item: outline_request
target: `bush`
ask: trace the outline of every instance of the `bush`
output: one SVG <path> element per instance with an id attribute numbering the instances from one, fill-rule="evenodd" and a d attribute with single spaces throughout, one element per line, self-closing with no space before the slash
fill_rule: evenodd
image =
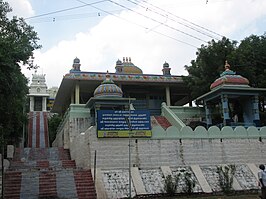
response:
<path id="1" fill-rule="evenodd" d="M 219 176 L 219 183 L 221 188 L 224 193 L 228 193 L 232 191 L 233 179 L 236 169 L 235 165 L 227 165 L 223 166 L 217 166 L 217 172 Z"/>
<path id="2" fill-rule="evenodd" d="M 193 192 L 193 190 L 195 186 L 195 179 L 193 178 L 191 173 L 189 172 L 185 172 L 184 175 L 185 187 L 184 185 L 183 191 L 188 194 L 194 193 Z"/>
<path id="3" fill-rule="evenodd" d="M 164 182 L 164 192 L 168 194 L 169 196 L 173 196 L 175 194 L 177 186 L 179 180 L 178 176 L 172 177 L 172 175 L 167 175 Z"/>

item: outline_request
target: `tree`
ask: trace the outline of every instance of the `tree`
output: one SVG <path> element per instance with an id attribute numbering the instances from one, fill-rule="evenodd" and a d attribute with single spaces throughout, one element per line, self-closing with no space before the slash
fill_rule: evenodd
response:
<path id="1" fill-rule="evenodd" d="M 41 46 L 37 44 L 38 38 L 36 33 L 31 26 L 27 25 L 23 19 L 14 17 L 10 20 L 7 16 L 7 13 L 12 11 L 12 10 L 7 3 L 0 0 L 0 103 L 0 125 L 2 125 L 5 141 L 13 144 L 19 142 L 19 137 L 21 136 L 22 132 L 23 121 L 25 120 L 25 115 L 23 110 L 26 100 L 26 94 L 28 93 L 27 80 L 25 76 L 21 72 L 20 65 L 28 65 L 28 68 L 34 68 L 33 63 L 33 50 L 40 48 Z"/>
<path id="2" fill-rule="evenodd" d="M 197 57 L 196 60 L 192 60 L 190 66 L 185 65 L 185 69 L 188 71 L 189 75 L 183 77 L 185 82 L 191 90 L 192 97 L 195 98 L 209 91 L 211 83 L 217 78 L 223 69 L 224 64 L 226 60 L 230 59 L 232 53 L 236 50 L 236 46 L 237 42 L 235 41 L 231 41 L 226 38 L 221 38 L 223 39 L 217 42 L 214 40 L 210 41 L 207 45 L 202 45 L 196 53 Z"/>
<path id="3" fill-rule="evenodd" d="M 266 34 L 259 36 L 251 35 L 240 42 L 238 46 L 236 41 L 231 41 L 227 38 L 223 38 L 217 42 L 213 40 L 206 45 L 201 46 L 196 53 L 197 56 L 196 59 L 191 61 L 191 65 L 185 67 L 189 74 L 187 77 L 183 77 L 184 81 L 186 82 L 192 93 L 192 97 L 196 98 L 197 97 L 211 90 L 209 88 L 212 82 L 219 77 L 220 73 L 224 70 L 223 67 L 226 60 L 228 60 L 232 70 L 246 78 L 250 80 L 250 85 L 254 87 L 266 87 Z"/>
<path id="4" fill-rule="evenodd" d="M 50 145 L 51 147 L 52 143 L 56 137 L 57 129 L 62 120 L 62 119 L 58 114 L 54 114 L 51 118 L 49 118 L 48 123 L 49 139 Z"/>
<path id="5" fill-rule="evenodd" d="M 249 79 L 250 83 L 253 87 L 266 87 L 266 34 L 265 34 L 261 36 L 252 35 L 242 40 L 240 44 L 233 55 L 234 60 L 235 70 L 243 76 Z"/>

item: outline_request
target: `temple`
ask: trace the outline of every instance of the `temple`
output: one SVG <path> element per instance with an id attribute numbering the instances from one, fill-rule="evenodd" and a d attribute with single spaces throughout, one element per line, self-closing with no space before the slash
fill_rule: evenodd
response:
<path id="1" fill-rule="evenodd" d="M 141 69 L 133 64 L 130 57 L 126 57 L 114 64 L 115 72 L 86 72 L 81 70 L 80 60 L 75 57 L 71 70 L 64 76 L 57 94 L 57 88 L 46 89 L 45 76 L 34 74 L 30 90 L 30 109 L 28 121 L 27 147 L 16 149 L 15 154 L 5 175 L 5 198 L 77 198 L 81 199 L 94 198 L 107 199 L 112 198 L 155 197 L 165 195 L 165 180 L 170 175 L 179 179 L 176 185 L 175 193 L 187 195 L 188 186 L 186 182 L 187 177 L 195 186 L 190 188 L 189 194 L 194 193 L 196 198 L 199 194 L 214 195 L 221 194 L 224 190 L 218 173 L 218 168 L 236 170 L 231 179 L 234 194 L 253 193 L 259 189 L 258 185 L 257 164 L 265 164 L 266 154 L 265 148 L 266 132 L 265 120 L 262 116 L 265 111 L 265 106 L 262 100 L 266 92 L 265 88 L 250 88 L 248 80 L 230 69 L 230 65 L 226 62 L 224 71 L 210 86 L 210 91 L 196 99 L 197 106 L 182 106 L 191 103 L 190 93 L 180 76 L 171 75 L 169 64 L 164 62 L 161 75 L 144 74 Z M 49 112 L 50 107 L 55 112 L 62 116 L 62 120 L 57 129 L 56 136 L 50 148 L 48 128 L 48 119 L 53 113 Z"/>
<path id="2" fill-rule="evenodd" d="M 146 195 L 154 195 L 162 193 L 164 180 L 168 175 L 182 175 L 188 172 L 196 182 L 192 192 L 214 194 L 221 191 L 217 175 L 217 165 L 235 165 L 237 170 L 234 178 L 233 189 L 239 191 L 258 190 L 256 164 L 266 159 L 265 150 L 266 128 L 261 120 L 259 113 L 259 103 L 258 99 L 266 93 L 266 88 L 253 88 L 249 86 L 249 81 L 245 78 L 231 70 L 229 64 L 225 62 L 225 70 L 218 79 L 211 84 L 209 92 L 197 98 L 198 107 L 183 106 L 192 102 L 189 90 L 183 81 L 181 76 L 172 75 L 168 62 L 163 64 L 161 75 L 144 74 L 142 70 L 133 64 L 131 58 L 126 57 L 114 63 L 115 72 L 86 72 L 81 70 L 80 60 L 75 57 L 71 71 L 64 76 L 57 94 L 52 111 L 62 115 L 62 121 L 57 130 L 57 134 L 52 147 L 62 147 L 69 150 L 71 157 L 79 168 L 91 169 L 94 176 L 96 193 L 98 198 L 122 198 Z M 180 193 L 185 183 L 183 182 L 178 185 L 176 192 Z"/>
<path id="3" fill-rule="evenodd" d="M 220 74 L 220 77 L 213 82 L 210 87 L 211 91 L 197 98 L 196 100 L 198 104 L 203 104 L 205 108 L 206 116 L 206 121 L 208 126 L 217 125 L 221 127 L 224 126 L 246 126 L 244 127 L 253 126 L 260 127 L 259 102 L 259 96 L 260 96 L 266 93 L 266 88 L 253 88 L 249 86 L 249 80 L 245 78 L 240 75 L 237 75 L 235 71 L 230 70 L 230 65 L 226 62 L 225 67 L 225 71 Z"/>
<path id="4" fill-rule="evenodd" d="M 159 115 L 161 114 L 160 110 L 162 102 L 166 102 L 168 106 L 175 105 L 179 105 L 181 106 L 191 101 L 188 89 L 184 83 L 181 76 L 170 75 L 169 63 L 165 63 L 163 66 L 163 75 L 159 75 L 143 74 L 142 70 L 131 62 L 131 58 L 125 57 L 123 61 L 117 60 L 115 67 L 116 73 L 109 73 L 111 79 L 123 92 L 123 97 L 129 97 L 137 99 L 133 103 L 135 109 L 146 109 L 150 110 L 152 115 Z M 57 94 L 54 106 L 53 111 L 61 114 L 65 113 L 70 104 L 86 104 L 88 100 L 92 97 L 95 89 L 101 82 L 105 80 L 107 73 L 99 72 L 85 72 L 80 70 L 80 60 L 75 57 L 72 68 L 69 73 L 64 76 Z"/>

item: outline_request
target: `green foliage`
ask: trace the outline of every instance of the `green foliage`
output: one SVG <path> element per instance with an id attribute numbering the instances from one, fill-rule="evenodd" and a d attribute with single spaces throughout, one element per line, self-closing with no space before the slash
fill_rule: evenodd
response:
<path id="1" fill-rule="evenodd" d="M 164 192 L 168 194 L 169 196 L 173 196 L 175 194 L 177 187 L 179 179 L 179 177 L 178 176 L 172 177 L 172 175 L 167 175 L 164 182 Z"/>
<path id="2" fill-rule="evenodd" d="M 192 97 L 195 98 L 209 91 L 210 86 L 213 81 L 219 77 L 220 73 L 224 71 L 224 65 L 226 60 L 228 60 L 232 70 L 246 78 L 250 80 L 250 85 L 254 87 L 266 87 L 266 54 L 265 56 L 266 48 L 266 34 L 259 36 L 251 35 L 240 42 L 238 46 L 236 41 L 232 41 L 226 38 L 222 38 L 220 41 L 216 41 L 212 40 L 206 45 L 201 46 L 196 53 L 197 56 L 195 60 L 192 60 L 190 65 L 186 65 L 185 68 L 189 74 L 187 77 L 182 77 L 190 89 L 192 93 Z"/>
<path id="3" fill-rule="evenodd" d="M 266 87 L 266 54 L 265 56 L 266 48 L 266 34 L 265 34 L 261 36 L 252 35 L 242 40 L 234 55 L 233 54 L 234 60 L 235 70 L 239 73 L 245 77 L 249 79 L 251 85 L 255 87 Z"/>
<path id="4" fill-rule="evenodd" d="M 230 60 L 230 56 L 235 50 L 236 46 L 236 42 L 232 42 L 226 38 L 221 38 L 223 39 L 217 42 L 213 40 L 206 45 L 202 45 L 198 50 L 196 54 L 197 56 L 196 60 L 192 60 L 190 66 L 185 66 L 185 68 L 189 74 L 187 77 L 182 77 L 192 92 L 192 97 L 194 98 L 199 96 L 204 93 L 208 92 L 211 84 L 215 79 L 219 77 L 220 72 L 223 71 L 223 67 L 226 60 Z"/>
<path id="5" fill-rule="evenodd" d="M 180 181 L 184 181 L 184 186 L 182 186 L 182 191 L 187 194 L 189 194 L 193 193 L 193 190 L 195 186 L 195 178 L 193 178 L 192 173 L 188 171 L 184 170 L 181 170 L 180 173 L 179 173 L 173 177 L 174 176 L 170 175 L 166 176 L 164 183 L 164 192 L 168 194 L 169 196 L 173 196 L 176 192 L 179 185 Z"/>
<path id="6" fill-rule="evenodd" d="M 4 138 L 7 143 L 17 144 L 20 140 L 19 137 L 21 136 L 23 123 L 26 117 L 23 111 L 26 99 L 26 94 L 28 93 L 27 80 L 25 76 L 21 73 L 20 64 L 28 64 L 28 68 L 33 68 L 33 50 L 41 47 L 37 43 L 38 40 L 37 33 L 33 31 L 33 28 L 25 23 L 23 19 L 18 19 L 15 17 L 11 20 L 7 18 L 6 14 L 12 10 L 7 3 L 0 0 L 0 71 L 0 124 L 3 128 Z"/>
<path id="7" fill-rule="evenodd" d="M 188 194 L 192 194 L 193 192 L 194 187 L 195 189 L 195 179 L 193 178 L 191 173 L 187 171 L 185 172 L 184 173 L 184 179 L 185 185 L 183 189 L 184 192 Z"/>
<path id="8" fill-rule="evenodd" d="M 219 184 L 221 188 L 224 193 L 230 193 L 228 192 L 232 191 L 233 179 L 236 169 L 235 165 L 226 165 L 224 166 L 217 166 L 217 172 L 219 176 Z"/>
<path id="9" fill-rule="evenodd" d="M 49 117 L 48 123 L 49 139 L 50 145 L 51 147 L 52 143 L 56 137 L 56 133 L 57 133 L 56 131 L 62 119 L 59 115 L 55 114 L 50 118 Z"/>

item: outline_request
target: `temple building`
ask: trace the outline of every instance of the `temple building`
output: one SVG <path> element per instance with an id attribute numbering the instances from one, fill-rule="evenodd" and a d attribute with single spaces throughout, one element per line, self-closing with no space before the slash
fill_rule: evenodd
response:
<path id="1" fill-rule="evenodd" d="M 266 93 L 266 88 L 254 88 L 249 86 L 249 80 L 245 78 L 240 75 L 237 75 L 235 71 L 230 70 L 230 66 L 226 60 L 225 67 L 225 71 L 220 74 L 220 77 L 213 82 L 210 87 L 211 91 L 197 98 L 196 100 L 198 104 L 203 104 L 205 108 L 206 116 L 206 121 L 208 126 L 214 125 L 223 126 L 243 126 L 247 127 L 251 126 L 255 126 L 259 127 L 260 125 L 259 96 Z"/>
<path id="2" fill-rule="evenodd" d="M 115 73 L 108 73 L 111 79 L 123 92 L 123 97 L 128 98 L 134 98 L 136 99 L 132 102 L 135 109 L 140 110 L 146 109 L 150 111 L 152 115 L 161 115 L 161 103 L 166 102 L 168 106 L 175 105 L 181 106 L 191 101 L 188 89 L 184 83 L 181 76 L 170 75 L 170 69 L 168 62 L 163 64 L 163 75 L 144 74 L 141 69 L 133 64 L 130 57 L 124 57 L 122 61 L 118 60 L 115 65 Z M 106 78 L 106 72 L 89 72 L 81 71 L 80 67 L 81 65 L 79 59 L 75 57 L 72 68 L 69 73 L 64 76 L 57 94 L 53 109 L 53 111 L 63 115 L 71 104 L 86 104 L 93 95 L 95 90 Z"/>

